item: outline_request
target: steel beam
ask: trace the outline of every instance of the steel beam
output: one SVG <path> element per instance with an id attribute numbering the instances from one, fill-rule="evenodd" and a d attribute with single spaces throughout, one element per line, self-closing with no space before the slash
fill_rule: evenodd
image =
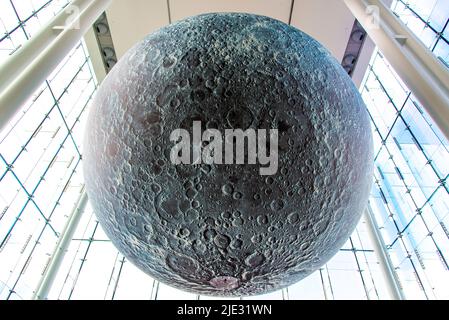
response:
<path id="1" fill-rule="evenodd" d="M 35 38 L 31 39 L 27 45 L 27 52 L 36 51 L 41 53 L 33 59 L 33 57 L 36 53 L 25 55 L 17 60 L 13 57 L 7 61 L 1 70 L 8 70 L 12 68 L 24 68 L 20 75 L 14 79 L 12 83 L 6 83 L 7 87 L 0 93 L 0 131 L 2 131 L 9 122 L 20 109 L 23 105 L 44 82 L 58 65 L 70 52 L 96 20 L 106 9 L 113 0 L 91 0 L 84 10 L 80 11 L 78 17 L 72 17 L 67 25 L 61 26 L 58 36 L 52 41 L 48 38 L 49 32 L 55 32 L 54 25 L 47 25 L 42 32 L 42 39 L 48 39 L 44 42 L 50 41 L 51 43 L 41 52 L 42 46 Z M 66 13 L 61 13 L 66 19 L 67 19 Z M 15 64 L 20 62 L 21 66 Z M 9 79 L 6 75 L 4 79 Z M 57 22 L 61 22 L 58 18 Z"/>
<path id="2" fill-rule="evenodd" d="M 32 37 L 32 40 L 28 41 L 7 60 L 0 67 L 0 92 L 7 88 L 32 62 L 43 51 L 54 41 L 63 30 L 61 27 L 66 26 L 76 14 L 76 12 L 81 12 L 94 0 L 74 0 L 59 14 L 52 19 Z"/>
<path id="3" fill-rule="evenodd" d="M 449 139 L 449 70 L 412 32 L 405 24 L 401 22 L 381 0 L 343 0 L 355 17 L 361 24 L 382 53 L 408 87 L 417 98 L 441 130 L 447 139 Z"/>

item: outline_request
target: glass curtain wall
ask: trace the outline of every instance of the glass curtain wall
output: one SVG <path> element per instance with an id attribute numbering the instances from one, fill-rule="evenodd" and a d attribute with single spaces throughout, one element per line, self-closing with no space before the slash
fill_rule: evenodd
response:
<path id="1" fill-rule="evenodd" d="M 449 197 L 448 193 L 449 155 L 449 146 L 448 142 L 419 102 L 401 80 L 380 52 L 375 52 L 370 64 L 361 92 L 366 103 L 371 117 L 374 133 L 376 161 L 375 170 L 375 184 L 370 202 L 370 207 L 379 227 L 406 298 L 413 299 L 449 299 L 449 231 Z M 449 1 L 445 0 L 408 1 L 398 0 L 392 3 L 392 10 L 422 41 L 445 65 L 449 67 L 449 29 L 448 25 L 449 11 Z"/>
<path id="2" fill-rule="evenodd" d="M 81 160 L 80 143 L 83 133 L 83 119 L 88 106 L 97 86 L 84 43 L 79 43 L 34 94 L 10 123 L 0 134 L 0 299 L 30 299 L 44 270 L 47 266 L 59 236 L 83 186 L 83 178 L 81 174 Z M 51 18 L 66 7 L 70 1 L 27 0 L 0 0 L 0 63 L 4 62 L 41 28 Z"/>

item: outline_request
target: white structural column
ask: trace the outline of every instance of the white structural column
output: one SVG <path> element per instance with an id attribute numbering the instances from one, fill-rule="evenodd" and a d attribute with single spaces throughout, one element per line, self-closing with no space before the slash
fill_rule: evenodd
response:
<path id="1" fill-rule="evenodd" d="M 421 103 L 446 137 L 449 139 L 449 71 L 444 65 L 393 13 L 381 0 L 344 0 L 349 9 L 365 29 L 370 37 L 401 78 Z"/>
<path id="2" fill-rule="evenodd" d="M 77 17 L 72 17 L 67 21 L 67 15 L 65 12 L 61 13 L 62 17 L 55 22 L 66 21 L 67 25 L 61 26 L 59 31 L 58 26 L 50 24 L 43 28 L 48 30 L 41 31 L 42 35 L 41 40 L 46 38 L 47 46 L 42 52 L 42 44 L 39 43 L 39 39 L 31 39 L 27 45 L 26 52 L 29 53 L 19 58 L 11 57 L 2 68 L 2 75 L 4 70 L 9 70 L 19 66 L 14 65 L 19 62 L 24 69 L 20 75 L 14 79 L 12 83 L 6 83 L 6 89 L 0 91 L 0 131 L 2 131 L 9 122 L 36 90 L 41 86 L 51 73 L 58 65 L 70 52 L 96 20 L 106 9 L 113 0 L 90 0 L 84 10 L 77 11 Z M 53 32 L 59 32 L 59 35 L 52 41 L 48 38 L 49 34 L 49 30 Z M 30 52 L 41 52 L 37 57 Z"/>
<path id="3" fill-rule="evenodd" d="M 31 61 L 38 57 L 40 53 L 44 51 L 58 36 L 62 32 L 64 27 L 70 24 L 77 16 L 81 12 L 93 1 L 91 0 L 74 0 L 59 14 L 52 19 L 37 33 L 33 36 L 32 41 L 28 41 L 5 62 L 0 67 L 0 92 L 7 88 L 29 65 Z"/>
<path id="4" fill-rule="evenodd" d="M 33 299 L 38 300 L 46 300 L 53 284 L 65 255 L 84 211 L 88 202 L 88 198 L 84 188 L 83 188 L 72 212 L 60 236 L 57 244 L 50 261 L 34 293 Z"/>
<path id="5" fill-rule="evenodd" d="M 364 219 L 366 220 L 367 226 L 368 235 L 371 241 L 374 246 L 374 250 L 375 254 L 380 266 L 382 276 L 390 299 L 395 300 L 405 300 L 405 297 L 403 291 L 396 274 L 388 252 L 387 253 L 386 247 L 370 207 L 368 204 L 368 208 L 364 214 Z"/>

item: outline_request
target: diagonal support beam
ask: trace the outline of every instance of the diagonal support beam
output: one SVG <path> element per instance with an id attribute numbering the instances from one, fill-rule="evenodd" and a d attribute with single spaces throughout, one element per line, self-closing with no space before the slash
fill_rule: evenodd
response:
<path id="1" fill-rule="evenodd" d="M 398 74 L 424 107 L 443 133 L 449 140 L 449 70 L 409 29 L 405 24 L 401 22 L 381 0 L 344 0 L 347 6 Z"/>
<path id="2" fill-rule="evenodd" d="M 46 39 L 47 45 L 43 51 L 43 46 L 39 42 L 40 37 L 31 39 L 26 46 L 26 54 L 17 58 L 13 56 L 2 66 L 1 73 L 3 76 L 5 70 L 20 68 L 23 70 L 18 77 L 11 77 L 5 76 L 6 82 L 0 82 L 0 85 L 6 86 L 6 89 L 0 91 L 0 131 L 2 131 L 9 122 L 32 95 L 42 84 L 49 76 L 52 72 L 70 52 L 96 20 L 106 9 L 113 0 L 91 0 L 84 10 L 77 12 L 75 9 L 76 16 L 70 18 L 66 27 L 62 31 L 57 29 L 61 22 L 68 18 L 65 13 L 61 13 L 62 18 L 58 19 L 45 27 L 45 30 L 41 31 L 41 40 Z M 58 34 L 55 39 L 51 41 L 50 32 Z M 12 83 L 7 83 L 10 79 Z"/>
<path id="3" fill-rule="evenodd" d="M 37 58 L 41 52 L 43 52 L 58 36 L 64 29 L 67 24 L 72 20 L 77 11 L 82 13 L 93 0 L 74 0 L 59 14 L 49 21 L 37 34 L 33 35 L 32 40 L 28 41 L 5 62 L 4 64 L 0 65 L 0 92 L 7 88 L 29 65 L 31 61 Z"/>

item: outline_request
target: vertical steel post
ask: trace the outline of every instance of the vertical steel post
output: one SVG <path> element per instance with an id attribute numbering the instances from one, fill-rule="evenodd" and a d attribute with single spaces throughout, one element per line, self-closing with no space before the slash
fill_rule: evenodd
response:
<path id="1" fill-rule="evenodd" d="M 380 233 L 379 229 L 372 212 L 369 204 L 364 214 L 364 218 L 367 223 L 367 227 L 368 235 L 371 241 L 374 246 L 374 251 L 380 266 L 382 275 L 389 295 L 390 299 L 395 300 L 405 300 L 405 297 L 403 291 L 396 274 L 394 270 L 394 267 L 387 251 L 386 246 Z"/>
<path id="2" fill-rule="evenodd" d="M 88 198 L 84 188 L 83 188 L 72 212 L 60 236 L 57 244 L 50 261 L 35 291 L 33 298 L 35 300 L 46 300 L 56 277 L 77 227 L 88 202 Z"/>
<path id="3" fill-rule="evenodd" d="M 18 50 L 4 63 L 0 67 L 0 92 L 7 88 L 10 84 L 14 82 L 17 76 L 18 76 L 29 66 L 30 62 L 37 58 L 58 36 L 63 31 L 62 27 L 66 26 L 78 12 L 82 12 L 94 0 L 73 0 L 64 10 L 53 18 L 32 37 L 32 39 L 24 43 L 22 47 Z"/>

